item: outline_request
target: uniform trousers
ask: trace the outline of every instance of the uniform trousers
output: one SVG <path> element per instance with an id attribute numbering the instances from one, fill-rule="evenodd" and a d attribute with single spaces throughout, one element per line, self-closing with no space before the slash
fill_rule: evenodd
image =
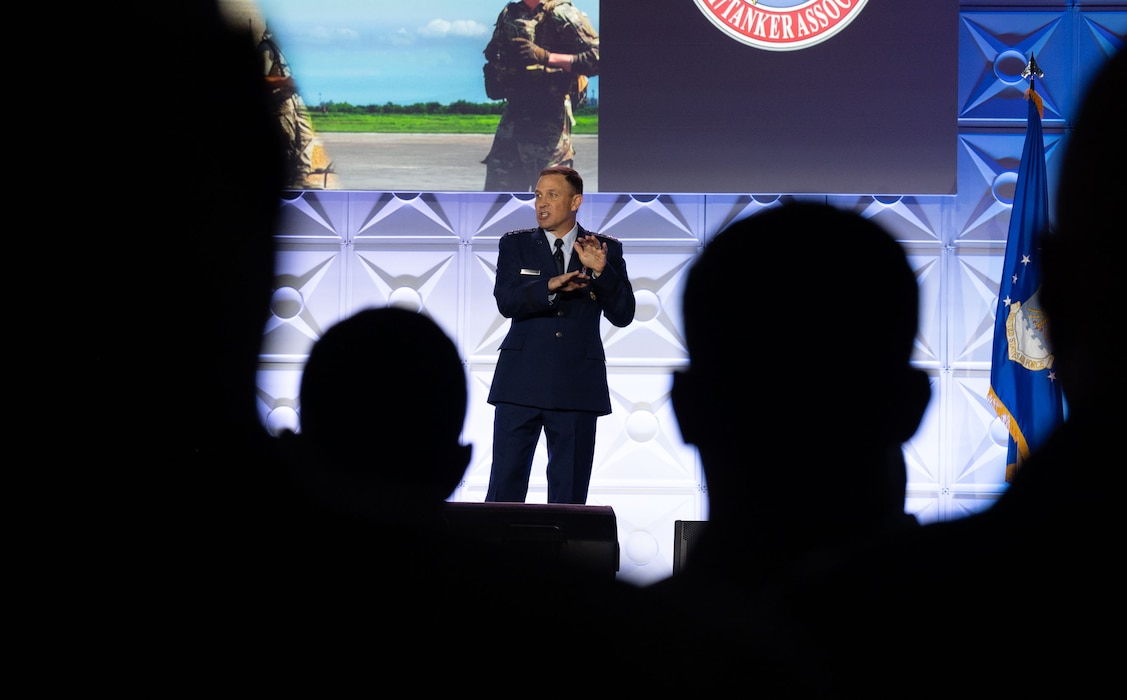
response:
<path id="1" fill-rule="evenodd" d="M 495 413 L 492 467 L 485 501 L 524 502 L 527 496 L 532 463 L 541 432 L 545 435 L 548 459 L 546 471 L 548 503 L 585 504 L 592 471 L 594 453 L 597 413 L 587 411 L 549 410 L 513 404 L 500 403 L 495 406 Z"/>

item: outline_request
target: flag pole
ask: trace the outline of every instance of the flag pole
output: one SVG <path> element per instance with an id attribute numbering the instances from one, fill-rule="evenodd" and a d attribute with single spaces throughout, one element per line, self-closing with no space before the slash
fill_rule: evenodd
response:
<path id="1" fill-rule="evenodd" d="M 1025 142 L 1016 180 L 999 291 L 999 304 L 995 318 L 994 341 L 988 398 L 1009 432 L 1006 465 L 1006 482 L 1010 482 L 1020 465 L 1063 420 L 1063 398 L 1052 368 L 1053 358 L 1047 338 L 1043 309 L 1040 302 L 1040 255 L 1039 236 L 1048 228 L 1048 194 L 1042 126 L 1043 100 L 1036 90 L 1035 79 L 1042 79 L 1044 75 L 1032 54 L 1021 76 L 1030 82 L 1024 96 L 1027 101 L 1027 116 Z"/>

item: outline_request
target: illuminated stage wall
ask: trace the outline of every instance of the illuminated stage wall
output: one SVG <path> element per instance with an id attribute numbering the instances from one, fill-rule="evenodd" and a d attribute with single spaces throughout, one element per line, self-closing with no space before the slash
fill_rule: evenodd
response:
<path id="1" fill-rule="evenodd" d="M 909 471 L 909 508 L 925 521 L 956 518 L 988 506 L 1005 488 L 1006 435 L 987 400 L 994 317 L 1015 177 L 1023 143 L 1026 110 L 1020 73 L 1032 54 L 1046 74 L 1037 86 L 1045 101 L 1044 131 L 1051 189 L 1079 96 L 1102 59 L 1122 46 L 1127 36 L 1127 3 L 996 2 L 960 4 L 955 12 L 952 72 L 941 131 L 950 133 L 951 192 L 876 190 L 784 193 L 760 186 L 746 191 L 610 191 L 603 185 L 586 196 L 579 217 L 581 225 L 622 239 L 638 302 L 637 320 L 624 330 L 604 325 L 613 412 L 600 420 L 589 504 L 612 506 L 617 516 L 621 549 L 620 578 L 641 583 L 671 574 L 674 521 L 708 519 L 708 495 L 695 451 L 683 445 L 668 399 L 671 372 L 685 363 L 679 302 L 686 267 L 712 235 L 730 221 L 789 197 L 820 200 L 861 212 L 892 230 L 908 252 L 922 291 L 922 316 L 913 362 L 931 375 L 933 399 L 920 430 L 904 448 Z M 273 314 L 264 332 L 259 379 L 260 416 L 271 430 L 299 427 L 297 389 L 303 362 L 313 342 L 333 323 L 365 306 L 399 304 L 433 317 L 458 341 L 470 381 L 470 404 L 464 439 L 474 445 L 473 461 L 452 501 L 483 501 L 490 465 L 492 408 L 485 402 L 506 323 L 491 297 L 498 238 L 507 231 L 534 225 L 529 195 L 415 188 L 404 186 L 296 191 L 283 199 Z M 780 296 L 812 304 L 807 278 L 779 279 Z M 530 501 L 545 501 L 543 445 L 534 463 Z M 865 113 L 869 94 L 855 82 L 841 110 Z M 903 83 L 902 65 L 894 62 L 870 68 L 882 72 L 865 81 Z M 871 133 L 856 156 L 858 169 L 888 146 Z M 606 61 L 612 61 L 610 2 L 601 7 Z M 610 119 L 614 70 L 603 76 L 601 103 Z M 947 77 L 923 72 L 911 76 L 922 84 L 943 85 Z M 603 122 L 601 176 L 608 177 L 606 138 L 611 126 Z M 785 352 L 789 338 L 764 339 Z M 677 142 L 662 146 L 672 163 Z M 810 445 L 793 445 L 797 460 Z M 683 175 L 696 174 L 702 166 L 691 163 Z"/>

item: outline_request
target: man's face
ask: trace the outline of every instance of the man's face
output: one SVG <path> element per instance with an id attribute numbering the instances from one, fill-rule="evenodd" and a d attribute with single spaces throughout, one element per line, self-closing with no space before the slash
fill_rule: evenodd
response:
<path id="1" fill-rule="evenodd" d="M 562 235 L 567 233 L 575 223 L 576 213 L 582 200 L 582 195 L 574 193 L 564 175 L 552 174 L 540 177 L 535 188 L 535 206 L 538 225 L 548 231 Z"/>

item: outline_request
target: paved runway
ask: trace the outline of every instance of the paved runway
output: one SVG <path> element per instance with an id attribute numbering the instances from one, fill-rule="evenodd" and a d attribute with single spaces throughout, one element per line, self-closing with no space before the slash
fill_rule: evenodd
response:
<path id="1" fill-rule="evenodd" d="M 337 174 L 338 189 L 410 192 L 451 191 L 481 191 L 485 181 L 485 166 L 480 162 L 488 153 L 493 135 L 350 133 L 318 133 L 318 137 Z M 583 177 L 586 192 L 598 192 L 598 135 L 578 135 L 573 137 L 576 151 L 575 167 Z"/>

